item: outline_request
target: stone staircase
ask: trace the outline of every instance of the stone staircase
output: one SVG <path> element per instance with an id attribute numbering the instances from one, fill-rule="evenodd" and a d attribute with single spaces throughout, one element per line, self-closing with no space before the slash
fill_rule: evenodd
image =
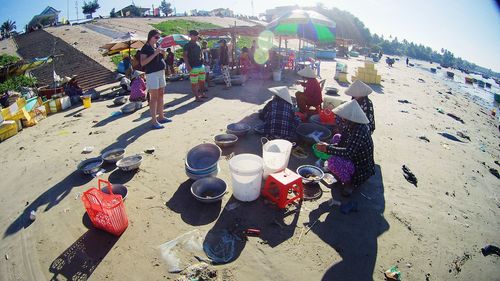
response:
<path id="1" fill-rule="evenodd" d="M 14 37 L 14 39 L 18 47 L 17 52 L 25 59 L 29 59 L 45 57 L 52 55 L 57 55 L 53 62 L 32 71 L 32 73 L 38 80 L 39 84 L 44 85 L 50 84 L 53 80 L 53 70 L 61 77 L 65 76 L 78 75 L 79 86 L 86 90 L 115 82 L 115 73 L 106 68 L 61 39 L 52 35 L 44 30 L 38 30 L 33 32 Z"/>

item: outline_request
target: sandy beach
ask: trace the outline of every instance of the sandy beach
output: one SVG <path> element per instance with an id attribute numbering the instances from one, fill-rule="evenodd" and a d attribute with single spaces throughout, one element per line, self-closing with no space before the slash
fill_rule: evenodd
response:
<path id="1" fill-rule="evenodd" d="M 320 199 L 280 210 L 260 199 L 249 203 L 242 203 L 233 198 L 228 160 L 234 155 L 245 153 L 262 154 L 260 136 L 253 132 L 239 140 L 235 147 L 224 149 L 218 176 L 227 183 L 229 192 L 220 203 L 208 205 L 195 201 L 189 190 L 191 184 L 184 172 L 185 153 L 197 144 L 211 142 L 214 135 L 224 132 L 229 123 L 243 121 L 252 125 L 259 124 L 257 113 L 272 96 L 265 88 L 286 84 L 295 92 L 295 73 L 285 73 L 283 82 L 253 80 L 224 92 L 221 85 L 209 89 L 210 100 L 204 103 L 194 103 L 187 80 L 169 83 L 164 97 L 166 115 L 174 121 L 161 130 L 150 130 L 148 107 L 131 114 L 112 117 L 112 113 L 119 110 L 110 99 L 92 103 L 91 109 L 76 107 L 53 115 L 0 144 L 2 173 L 0 203 L 0 280 L 174 280 L 182 275 L 168 272 L 168 266 L 160 253 L 159 246 L 195 229 L 201 235 L 228 228 L 238 219 L 244 226 L 261 229 L 261 237 L 251 237 L 238 245 L 236 260 L 228 264 L 214 266 L 218 280 L 384 280 L 384 271 L 397 264 L 405 280 L 498 280 L 500 257 L 493 255 L 484 257 L 479 249 L 488 244 L 499 245 L 500 216 L 499 181 L 488 169 L 500 170 L 499 123 L 491 115 L 492 93 L 471 94 L 482 90 L 464 84 L 463 76 L 457 71 L 453 82 L 447 79 L 443 69 L 434 74 L 427 70 L 433 65 L 415 60 L 415 67 L 406 67 L 402 58 L 391 68 L 382 61 L 375 65 L 383 80 L 370 97 L 374 104 L 376 127 L 374 134 L 376 173 L 349 198 L 341 197 L 339 190 L 322 187 L 323 193 Z M 138 173 L 126 173 L 109 166 L 101 177 L 115 183 L 125 184 L 129 191 L 125 204 L 129 220 L 128 229 L 117 238 L 91 228 L 80 197 L 84 191 L 97 185 L 97 179 L 84 175 L 76 169 L 79 162 L 116 147 L 124 147 L 130 156 L 155 146 L 154 154 L 143 154 L 144 160 Z M 110 39 L 83 26 L 46 29 L 66 41 L 79 41 L 75 47 L 112 70 L 110 60 L 99 56 L 96 47 Z M 333 79 L 336 62 L 321 63 L 321 74 L 327 85 L 340 88 L 339 98 L 347 101 L 346 88 Z M 357 201 L 359 211 L 343 215 L 337 207 L 330 208 L 324 203 L 332 197 L 343 202 Z M 199 263 L 191 251 L 179 249 L 175 252 L 183 267 Z M 290 158 L 289 168 L 294 171 L 299 165 L 315 163 L 311 148 L 305 147 L 310 155 L 307 159 Z M 349 66 L 349 78 L 363 63 L 363 58 L 337 59 Z M 419 180 L 417 188 L 406 181 L 400 168 L 407 165 Z M 437 133 L 457 135 L 457 131 L 469 136 L 470 140 L 459 137 L 453 141 Z M 130 28 L 128 19 L 121 19 L 115 29 L 122 31 Z M 37 210 L 37 219 L 30 224 L 29 212 Z M 150 27 L 142 22 L 136 29 L 145 33 Z M 95 147 L 91 154 L 81 154 L 85 146 Z M 451 113 L 462 119 L 462 123 L 445 114 Z"/>

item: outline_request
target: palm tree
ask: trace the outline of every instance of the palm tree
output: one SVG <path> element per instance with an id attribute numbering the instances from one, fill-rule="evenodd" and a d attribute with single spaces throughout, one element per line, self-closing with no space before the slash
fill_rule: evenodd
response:
<path id="1" fill-rule="evenodd" d="M 12 32 L 17 28 L 16 23 L 15 21 L 7 20 L 0 26 L 1 35 L 6 38 L 8 38 L 10 37 Z"/>

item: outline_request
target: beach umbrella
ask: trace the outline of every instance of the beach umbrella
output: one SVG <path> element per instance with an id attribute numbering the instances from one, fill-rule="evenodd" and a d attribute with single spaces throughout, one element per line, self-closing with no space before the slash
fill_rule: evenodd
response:
<path id="1" fill-rule="evenodd" d="M 268 24 L 267 29 L 273 32 L 275 36 L 290 37 L 294 37 L 318 43 L 333 43 L 336 37 L 335 34 L 336 25 L 334 21 L 317 12 L 308 10 L 293 10 L 272 21 Z"/>
<path id="2" fill-rule="evenodd" d="M 186 35 L 178 34 L 171 34 L 160 39 L 159 44 L 160 48 L 166 48 L 171 47 L 177 45 L 184 45 L 188 43 L 190 39 Z"/>
<path id="3" fill-rule="evenodd" d="M 105 54 L 112 54 L 117 53 L 121 51 L 127 50 L 134 49 L 139 49 L 143 47 L 147 40 L 145 37 L 138 36 L 136 33 L 130 32 L 125 33 L 125 34 L 113 39 L 111 42 L 104 45 L 99 48 L 105 50 Z"/>

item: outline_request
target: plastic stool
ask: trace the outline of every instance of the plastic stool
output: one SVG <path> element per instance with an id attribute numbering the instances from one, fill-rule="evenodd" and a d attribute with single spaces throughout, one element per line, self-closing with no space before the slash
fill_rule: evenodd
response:
<path id="1" fill-rule="evenodd" d="M 276 173 L 270 174 L 266 180 L 265 185 L 262 191 L 262 195 L 266 197 L 276 204 L 280 208 L 285 208 L 289 204 L 295 201 L 303 199 L 303 190 L 302 177 L 290 170 L 286 168 L 284 171 Z M 288 196 L 290 194 L 296 195 L 289 199 Z"/>

